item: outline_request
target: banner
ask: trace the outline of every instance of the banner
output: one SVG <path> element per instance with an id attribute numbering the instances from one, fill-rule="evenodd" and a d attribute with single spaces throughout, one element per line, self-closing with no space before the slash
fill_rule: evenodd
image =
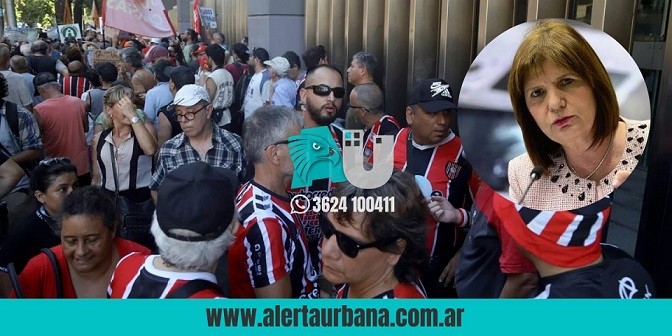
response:
<path id="1" fill-rule="evenodd" d="M 200 7 L 200 18 L 204 27 L 208 27 L 216 29 L 217 27 L 216 15 L 214 9 L 212 8 Z"/>
<path id="2" fill-rule="evenodd" d="M 94 67 L 99 64 L 105 62 L 110 62 L 118 66 L 122 61 L 118 54 L 118 50 L 105 50 L 97 49 L 93 51 L 93 61 Z"/>
<path id="3" fill-rule="evenodd" d="M 80 28 L 78 24 L 69 24 L 65 25 L 58 25 L 58 30 L 60 37 L 61 42 L 64 43 L 67 38 L 74 38 L 78 40 L 82 39 Z"/>
<path id="4" fill-rule="evenodd" d="M 200 12 L 199 10 L 200 6 L 200 0 L 194 0 L 193 11 L 193 16 L 194 30 L 195 32 L 200 34 L 200 25 L 201 27 Z"/>
<path id="5" fill-rule="evenodd" d="M 169 37 L 175 35 L 175 31 L 168 17 L 167 13 L 161 0 L 148 0 L 144 1 L 128 0 L 105 0 L 103 10 L 104 25 L 139 35 L 150 37 Z"/>

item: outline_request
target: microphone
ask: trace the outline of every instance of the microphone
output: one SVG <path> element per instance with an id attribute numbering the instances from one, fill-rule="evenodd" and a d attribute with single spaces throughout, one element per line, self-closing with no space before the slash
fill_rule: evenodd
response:
<path id="1" fill-rule="evenodd" d="M 535 166 L 532 170 L 530 174 L 531 181 L 529 183 L 519 202 L 518 201 L 518 205 L 521 205 L 525 198 L 530 188 L 534 182 L 540 179 L 543 173 L 544 169 L 543 167 L 539 166 Z"/>

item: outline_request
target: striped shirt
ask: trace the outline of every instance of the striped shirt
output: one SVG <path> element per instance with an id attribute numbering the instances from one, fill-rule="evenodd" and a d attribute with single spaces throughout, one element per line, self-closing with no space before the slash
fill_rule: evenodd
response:
<path id="1" fill-rule="evenodd" d="M 59 81 L 62 86 L 62 92 L 63 94 L 79 98 L 81 97 L 83 93 L 91 89 L 91 85 L 89 81 L 86 77 L 78 76 L 64 76 L 59 79 Z"/>
<path id="2" fill-rule="evenodd" d="M 207 272 L 175 272 L 157 269 L 154 265 L 154 262 L 159 255 L 147 255 L 139 253 L 134 253 L 128 255 L 119 261 L 113 275 L 107 291 L 110 298 L 164 298 L 192 280 L 205 280 L 217 284 L 216 278 L 214 274 Z M 211 289 L 205 289 L 192 294 L 189 298 L 214 298 L 223 297 L 222 293 Z"/>
<path id="3" fill-rule="evenodd" d="M 245 159 L 242 147 L 242 139 L 237 135 L 227 131 L 213 125 L 213 130 L 212 139 L 213 147 L 208 150 L 205 157 L 205 162 L 214 166 L 229 169 L 238 174 L 239 181 L 243 181 L 245 174 Z M 169 140 L 161 147 L 158 157 L 158 165 L 153 175 L 150 189 L 156 191 L 159 187 L 167 173 L 184 164 L 201 161 L 200 157 L 197 151 L 190 145 L 189 140 L 184 133 L 181 133 Z"/>
<path id="4" fill-rule="evenodd" d="M 364 134 L 364 161 L 368 164 L 373 164 L 374 162 L 373 154 L 374 146 L 374 139 L 379 135 L 393 135 L 397 133 L 400 129 L 399 122 L 392 116 L 388 115 L 384 115 L 371 126 Z"/>
<path id="5" fill-rule="evenodd" d="M 264 288 L 289 275 L 292 291 L 292 297 L 313 298 L 319 297 L 316 272 L 311 261 L 306 238 L 300 226 L 296 224 L 290 212 L 291 208 L 287 197 L 278 195 L 251 181 L 241 187 L 237 199 L 237 206 L 242 224 L 236 233 L 236 240 L 229 250 L 228 254 L 230 282 L 237 285 L 232 287 L 232 297 L 247 298 L 255 298 L 254 288 Z"/>
<path id="6" fill-rule="evenodd" d="M 442 141 L 434 145 L 419 145 L 412 140 L 412 131 L 408 127 L 401 130 L 396 137 L 394 151 L 394 162 L 395 168 L 417 175 L 425 176 L 431 184 L 432 190 L 432 195 L 446 197 L 453 206 L 461 211 L 462 223 L 437 223 L 433 218 L 428 218 L 427 247 L 430 257 L 439 256 L 451 258 L 461 246 L 464 238 L 464 231 L 460 228 L 468 224 L 468 214 L 466 209 L 471 209 L 473 202 L 473 197 L 480 186 L 480 179 L 464 155 L 461 139 L 452 132 Z"/>

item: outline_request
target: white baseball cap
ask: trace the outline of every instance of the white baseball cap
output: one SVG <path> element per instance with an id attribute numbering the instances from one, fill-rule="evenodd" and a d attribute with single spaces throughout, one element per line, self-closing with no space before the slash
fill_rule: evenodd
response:
<path id="1" fill-rule="evenodd" d="M 276 57 L 271 60 L 264 61 L 264 65 L 265 64 L 269 66 L 277 73 L 281 75 L 285 75 L 289 70 L 290 69 L 290 65 L 287 59 L 283 57 Z"/>
<path id="2" fill-rule="evenodd" d="M 151 38 L 150 41 L 151 44 L 160 44 L 161 42 L 161 38 Z"/>
<path id="3" fill-rule="evenodd" d="M 211 103 L 210 98 L 205 88 L 201 86 L 193 84 L 189 84 L 183 86 L 176 94 L 172 104 L 174 106 L 185 106 L 189 107 L 193 106 L 201 101 L 206 101 L 207 103 Z"/>

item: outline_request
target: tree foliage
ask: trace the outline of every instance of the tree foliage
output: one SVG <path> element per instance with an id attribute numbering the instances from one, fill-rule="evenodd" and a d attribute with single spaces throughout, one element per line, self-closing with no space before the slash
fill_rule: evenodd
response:
<path id="1" fill-rule="evenodd" d="M 15 0 L 16 10 L 17 22 L 22 22 L 31 27 L 35 27 L 39 24 L 43 27 L 48 27 L 52 25 L 54 14 L 54 0 Z"/>

